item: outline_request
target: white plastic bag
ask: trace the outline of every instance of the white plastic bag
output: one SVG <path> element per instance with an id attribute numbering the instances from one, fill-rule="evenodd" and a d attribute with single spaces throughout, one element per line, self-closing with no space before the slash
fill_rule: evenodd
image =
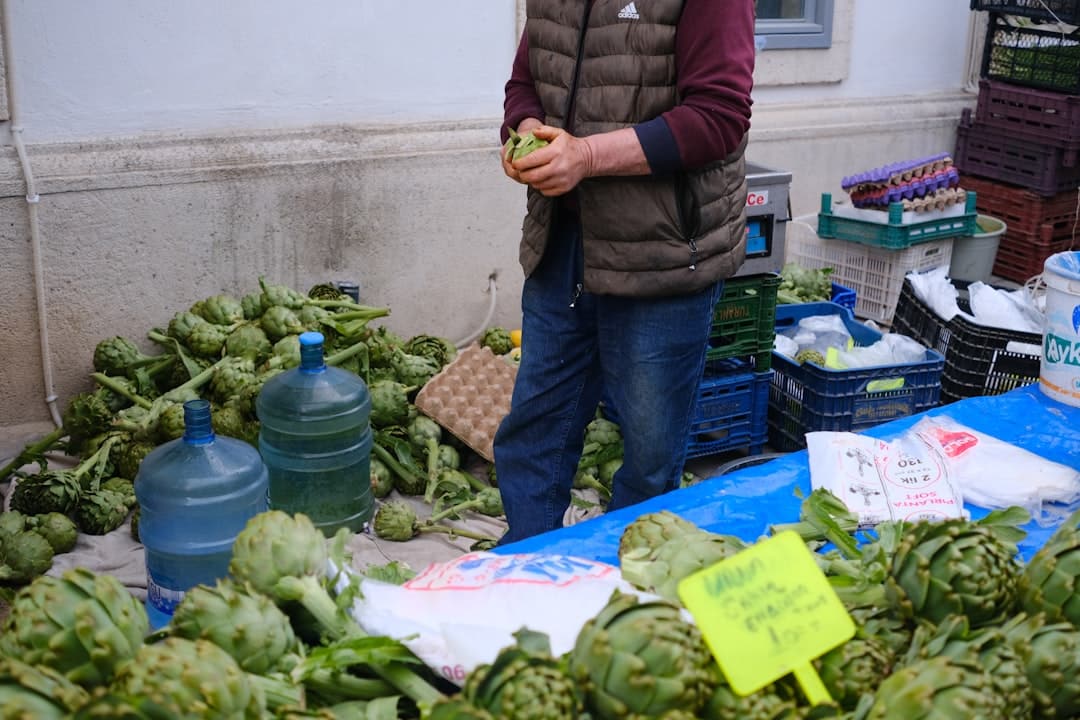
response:
<path id="1" fill-rule="evenodd" d="M 911 284 L 916 297 L 927 305 L 938 317 L 947 322 L 960 312 L 958 301 L 958 294 L 948 277 L 948 265 L 924 272 L 911 272 L 906 277 Z"/>
<path id="2" fill-rule="evenodd" d="M 967 502 L 988 509 L 1000 509 L 1015 506 L 1026 508 L 1040 525 L 1052 525 L 1069 513 L 1076 502 L 1080 500 L 1080 472 L 1067 466 L 1047 460 L 1033 453 L 962 425 L 947 416 L 922 418 L 912 429 L 941 456 Z"/>
<path id="3" fill-rule="evenodd" d="M 548 634 L 555 657 L 571 650 L 582 626 L 605 606 L 615 589 L 650 599 L 656 596 L 640 592 L 622 579 L 619 569 L 611 565 L 568 556 L 533 554 L 502 555 L 475 551 L 445 563 L 434 564 L 401 586 L 368 579 L 361 580 L 362 597 L 356 599 L 350 613 L 366 632 L 399 639 L 436 672 L 458 685 L 479 664 L 492 662 L 500 649 L 514 644 L 513 633 L 524 627 Z"/>

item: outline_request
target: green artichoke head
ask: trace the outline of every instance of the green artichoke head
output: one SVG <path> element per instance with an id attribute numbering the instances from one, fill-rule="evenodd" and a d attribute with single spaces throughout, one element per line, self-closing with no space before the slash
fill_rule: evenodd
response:
<path id="1" fill-rule="evenodd" d="M 551 655 L 548 637 L 543 634 L 523 629 L 515 633 L 516 643 L 500 651 L 492 663 L 479 666 L 469 674 L 462 689 L 462 696 L 474 705 L 487 710 L 495 717 L 502 718 L 528 717 L 534 720 L 573 720 L 579 717 L 581 702 L 576 684 L 565 670 L 563 665 Z"/>
<path id="2" fill-rule="evenodd" d="M 74 522 L 66 515 L 56 512 L 52 512 L 27 518 L 27 527 L 47 540 L 52 548 L 54 554 L 65 553 L 71 551 L 77 543 L 78 530 Z M 4 516 L 0 515 L 0 520 Z"/>
<path id="3" fill-rule="evenodd" d="M 0 708 L 4 718 L 25 718 L 35 720 L 59 720 L 70 717 L 70 713 L 84 706 L 89 701 L 89 694 L 83 689 L 48 667 L 31 665 L 12 657 L 1 657 L 0 662 Z"/>
<path id="4" fill-rule="evenodd" d="M 125 376 L 129 368 L 137 363 L 145 357 L 134 343 L 130 340 L 121 336 L 115 336 L 101 341 L 95 347 L 93 358 L 93 366 L 96 371 L 112 376 Z"/>
<path id="5" fill-rule="evenodd" d="M 78 447 L 84 447 L 89 439 L 108 431 L 116 410 L 109 404 L 107 396 L 102 392 L 96 391 L 75 395 L 68 404 L 63 415 L 63 426 L 69 437 L 69 441 L 76 443 Z"/>
<path id="6" fill-rule="evenodd" d="M 436 363 L 441 370 L 457 356 L 457 349 L 448 339 L 430 335 L 423 334 L 412 337 L 404 344 L 402 349 L 409 354 L 427 357 Z"/>
<path id="7" fill-rule="evenodd" d="M 228 356 L 215 365 L 210 387 L 211 393 L 215 399 L 222 403 L 233 397 L 238 396 L 246 385 L 256 381 L 255 363 L 251 358 L 244 356 Z"/>
<path id="8" fill-rule="evenodd" d="M 872 694 L 878 683 L 892 671 L 894 657 L 887 647 L 873 638 L 855 637 L 817 659 L 814 663 L 823 682 L 831 697 L 846 710 L 853 711 L 863 695 Z"/>
<path id="9" fill-rule="evenodd" d="M 417 534 L 418 520 L 416 515 L 411 506 L 401 501 L 390 501 L 381 504 L 375 514 L 373 520 L 373 529 L 378 537 L 387 540 L 402 542 L 410 540 Z"/>
<path id="10" fill-rule="evenodd" d="M 259 292 L 245 295 L 241 300 L 241 305 L 243 313 L 244 319 L 249 321 L 258 319 L 262 314 L 264 310 L 262 302 L 262 294 Z"/>
<path id="11" fill-rule="evenodd" d="M 225 351 L 228 356 L 242 357 L 250 359 L 257 364 L 263 362 L 269 355 L 272 349 L 270 341 L 265 332 L 259 324 L 249 322 L 240 325 L 230 332 L 225 341 Z"/>
<path id="12" fill-rule="evenodd" d="M 163 443 L 183 436 L 185 429 L 183 404 L 179 402 L 166 401 L 158 417 L 157 430 L 157 438 Z"/>
<path id="13" fill-rule="evenodd" d="M 378 380 L 369 385 L 369 395 L 371 402 L 370 421 L 373 427 L 379 428 L 396 425 L 404 425 L 407 421 L 409 409 L 409 403 L 405 384 L 392 380 Z"/>
<path id="14" fill-rule="evenodd" d="M 479 504 L 476 508 L 481 514 L 492 517 L 498 517 L 505 514 L 504 506 L 501 498 L 501 494 L 498 488 L 491 487 L 482 489 L 477 493 L 476 498 Z"/>
<path id="15" fill-rule="evenodd" d="M 620 538 L 618 553 L 621 562 L 624 555 L 637 548 L 642 548 L 650 552 L 668 540 L 690 533 L 702 532 L 698 526 L 667 510 L 641 515 L 627 525 Z"/>
<path id="16" fill-rule="evenodd" d="M 377 498 L 383 498 L 390 494 L 394 487 L 394 478 L 389 468 L 376 457 L 370 458 L 370 475 L 373 495 Z"/>
<path id="17" fill-rule="evenodd" d="M 654 549 L 637 548 L 626 553 L 620 559 L 620 567 L 623 578 L 640 589 L 647 590 L 673 602 L 680 602 L 677 591 L 679 582 L 689 576 L 737 553 L 746 548 L 746 544 L 737 537 L 711 533 L 700 530 L 672 538 Z"/>
<path id="18" fill-rule="evenodd" d="M 118 668 L 135 656 L 149 630 L 149 622 L 143 605 L 114 576 L 94 574 L 83 567 L 65 571 L 60 577 L 42 575 L 17 592 L 0 636 L 0 653 L 19 658 L 28 664 L 50 667 L 75 683 L 89 689 L 103 687 L 111 682 Z"/>
<path id="19" fill-rule="evenodd" d="M 169 637 L 160 642 L 142 646 L 132 660 L 121 668 L 114 685 L 117 692 L 130 697 L 147 698 L 176 718 L 266 718 L 266 709 L 262 697 L 236 662 L 227 652 L 208 640 L 192 640 L 176 637 Z"/>
<path id="20" fill-rule="evenodd" d="M 596 717 L 605 720 L 633 716 L 656 717 L 672 711 L 698 712 L 712 692 L 717 680 L 711 656 L 697 627 L 683 617 L 680 605 L 666 601 L 641 602 L 637 596 L 616 591 L 605 607 L 584 625 L 569 656 L 570 671 L 584 692 L 586 708 Z"/>
<path id="21" fill-rule="evenodd" d="M 272 305 L 266 309 L 260 319 L 260 325 L 271 342 L 276 342 L 289 334 L 298 335 L 304 331 L 304 326 L 296 312 L 288 307 L 280 305 Z"/>
<path id="22" fill-rule="evenodd" d="M 26 515 L 37 515 L 51 512 L 68 513 L 74 509 L 81 495 L 81 484 L 77 475 L 72 470 L 47 470 L 19 480 L 10 495 L 9 502 L 11 508 L 19 511 Z"/>
<path id="23" fill-rule="evenodd" d="M 497 326 L 493 326 L 486 329 L 481 337 L 480 342 L 481 347 L 487 347 L 496 355 L 504 355 L 510 352 L 513 348 L 513 342 L 509 331 L 505 328 Z"/>
<path id="24" fill-rule="evenodd" d="M 297 641 L 288 617 L 270 598 L 229 580 L 222 580 L 214 586 L 198 585 L 187 592 L 175 610 L 169 625 L 171 635 L 192 640 L 207 639 L 230 654 L 245 672 L 261 675 L 273 671 L 286 655 L 298 651 Z"/>
<path id="25" fill-rule="evenodd" d="M 886 584 L 886 595 L 908 618 L 920 617 L 937 624 L 950 615 L 967 616 L 973 629 L 998 622 L 1011 615 L 1016 603 L 1019 569 L 1016 545 L 1001 538 L 994 528 L 961 519 L 952 519 L 938 522 L 918 522 L 907 527 L 894 554 Z"/>
<path id="26" fill-rule="evenodd" d="M 1031 558 L 1024 566 L 1019 579 L 1018 589 L 1021 608 L 1030 615 L 1044 613 L 1048 621 L 1053 623 L 1066 621 L 1080 628 L 1080 543 L 1080 511 L 1067 519 L 1051 537 Z"/>
<path id="27" fill-rule="evenodd" d="M 231 295 L 225 294 L 219 294 L 204 299 L 198 307 L 200 316 L 210 323 L 223 326 L 230 326 L 243 320 L 244 316 L 241 302 Z"/>
<path id="28" fill-rule="evenodd" d="M 168 325 L 167 331 L 167 335 L 187 345 L 188 339 L 193 331 L 198 325 L 205 324 L 206 320 L 192 312 L 188 311 L 181 311 L 174 314 Z"/>
<path id="29" fill-rule="evenodd" d="M 229 574 L 238 581 L 249 583 L 254 590 L 273 597 L 276 585 L 282 577 L 324 577 L 327 571 L 328 554 L 325 537 L 304 514 L 291 515 L 278 510 L 270 510 L 259 514 L 250 519 L 234 541 L 233 554 L 229 567 Z"/>
<path id="30" fill-rule="evenodd" d="M 264 312 L 275 306 L 283 307 L 288 309 L 299 310 L 306 304 L 307 298 L 301 293 L 284 285 L 273 285 L 266 283 L 264 278 L 260 277 L 259 282 L 262 289 L 261 300 Z"/>
<path id="31" fill-rule="evenodd" d="M 0 512 L 0 544 L 5 538 L 13 536 L 24 531 L 28 524 L 28 516 L 17 510 L 12 509 L 4 512 Z"/>
<path id="32" fill-rule="evenodd" d="M 409 387 L 419 388 L 428 382 L 441 368 L 435 361 L 428 357 L 409 354 L 403 351 L 399 350 L 393 353 L 390 364 L 399 383 Z"/>
<path id="33" fill-rule="evenodd" d="M 876 691 L 856 712 L 856 717 L 862 720 L 927 720 L 939 718 L 1005 718 L 1005 700 L 994 689 L 989 675 L 974 662 L 939 656 L 916 662 L 895 671 L 881 682 Z"/>
<path id="34" fill-rule="evenodd" d="M 206 322 L 204 322 L 193 327 L 185 342 L 189 350 L 199 357 L 216 360 L 221 356 L 229 331 L 227 327 Z"/>
<path id="35" fill-rule="evenodd" d="M 43 574 L 51 568 L 54 552 L 52 546 L 42 535 L 27 530 L 5 538 L 0 545 L 3 561 L 0 565 L 0 582 L 15 584 L 24 584 Z"/>
<path id="36" fill-rule="evenodd" d="M 111 490 L 99 488 L 95 491 L 84 493 L 74 511 L 74 518 L 80 530 L 89 535 L 105 535 L 121 526 L 128 516 L 130 505 L 127 497 L 121 493 Z"/>

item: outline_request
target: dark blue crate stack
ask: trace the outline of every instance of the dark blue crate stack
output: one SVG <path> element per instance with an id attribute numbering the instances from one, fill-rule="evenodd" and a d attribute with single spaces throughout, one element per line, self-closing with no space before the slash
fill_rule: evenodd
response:
<path id="1" fill-rule="evenodd" d="M 770 446 L 779 451 L 788 452 L 806 448 L 805 433 L 816 431 L 859 431 L 897 418 L 909 416 L 938 406 L 941 390 L 941 378 L 946 358 L 937 350 L 928 349 L 922 362 L 847 369 L 831 369 L 809 362 L 800 364 L 780 353 L 773 353 L 773 376 L 769 393 L 768 421 Z M 795 326 L 803 318 L 821 315 L 839 315 L 857 345 L 868 346 L 882 338 L 881 333 L 857 321 L 849 310 L 831 302 L 782 305 L 776 311 L 777 330 Z"/>
<path id="2" fill-rule="evenodd" d="M 724 292 L 714 311 L 714 320 L 709 342 L 705 372 L 699 387 L 687 442 L 687 458 L 693 458 L 743 449 L 753 456 L 763 451 L 768 438 L 767 422 L 769 389 L 772 378 L 772 347 L 775 334 L 775 313 L 780 276 L 776 272 L 728 279 Z"/>

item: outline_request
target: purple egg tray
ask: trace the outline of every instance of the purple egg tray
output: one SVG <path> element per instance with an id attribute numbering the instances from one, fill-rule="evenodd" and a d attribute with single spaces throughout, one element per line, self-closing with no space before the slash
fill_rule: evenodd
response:
<path id="1" fill-rule="evenodd" d="M 924 197 L 940 190 L 958 186 L 960 181 L 959 171 L 954 167 L 950 166 L 939 170 L 890 185 L 874 187 L 857 186 L 859 190 L 850 191 L 851 202 L 857 207 L 885 207 L 894 202 Z"/>
<path id="2" fill-rule="evenodd" d="M 920 177 L 928 173 L 933 174 L 952 165 L 952 159 L 950 153 L 940 153 L 929 157 L 913 160 L 897 162 L 845 177 L 841 180 L 841 187 L 845 190 L 866 186 L 894 185 Z"/>

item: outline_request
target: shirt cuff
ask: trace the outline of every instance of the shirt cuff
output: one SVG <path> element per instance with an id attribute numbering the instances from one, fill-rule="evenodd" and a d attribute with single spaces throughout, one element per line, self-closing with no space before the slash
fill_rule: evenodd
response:
<path id="1" fill-rule="evenodd" d="M 658 117 L 647 122 L 636 125 L 634 129 L 648 162 L 653 175 L 666 175 L 681 170 L 682 166 L 681 157 L 673 134 L 664 117 Z"/>

